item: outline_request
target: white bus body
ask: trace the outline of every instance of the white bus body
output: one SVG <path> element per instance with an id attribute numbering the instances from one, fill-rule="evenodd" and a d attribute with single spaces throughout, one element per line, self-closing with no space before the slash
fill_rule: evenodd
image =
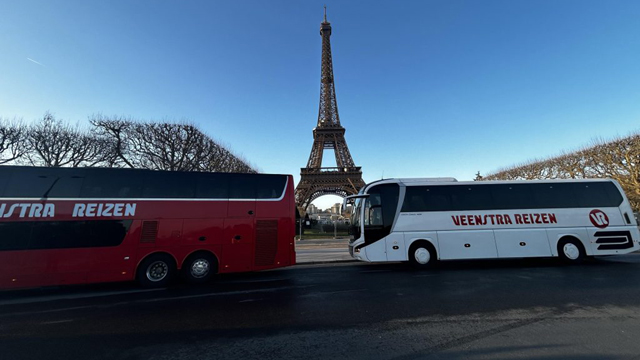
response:
<path id="1" fill-rule="evenodd" d="M 391 179 L 374 182 L 364 187 L 358 195 L 348 197 L 344 203 L 352 202 L 352 238 L 348 247 L 353 258 L 369 262 L 410 261 L 417 265 L 431 264 L 436 260 L 546 257 L 559 256 L 568 261 L 580 261 L 584 256 L 626 254 L 640 249 L 640 233 L 631 207 L 620 185 L 615 180 L 601 179 L 535 181 L 500 181 L 458 182 L 451 178 L 433 179 Z"/>

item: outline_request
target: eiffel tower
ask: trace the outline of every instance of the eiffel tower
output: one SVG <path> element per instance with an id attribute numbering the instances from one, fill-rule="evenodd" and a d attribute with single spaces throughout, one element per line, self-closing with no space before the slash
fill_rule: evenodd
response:
<path id="1" fill-rule="evenodd" d="M 330 42 L 331 26 L 326 17 L 326 8 L 325 6 L 324 20 L 321 24 L 320 33 L 322 41 L 321 86 L 319 112 L 317 126 L 313 130 L 314 141 L 306 168 L 301 168 L 301 179 L 296 188 L 295 198 L 298 209 L 302 217 L 306 213 L 306 209 L 312 201 L 323 195 L 337 195 L 343 197 L 357 193 L 365 184 L 362 178 L 361 168 L 355 165 L 345 140 L 345 128 L 341 126 L 338 111 L 335 90 Z M 322 167 L 323 149 L 333 149 L 337 167 Z"/>

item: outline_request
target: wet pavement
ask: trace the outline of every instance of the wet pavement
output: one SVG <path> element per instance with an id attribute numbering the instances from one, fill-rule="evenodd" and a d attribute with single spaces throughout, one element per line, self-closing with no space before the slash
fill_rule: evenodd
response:
<path id="1" fill-rule="evenodd" d="M 0 355 L 7 359 L 281 359 L 285 358 L 312 359 L 328 358 L 437 359 L 635 359 L 640 352 L 640 257 L 636 254 L 592 260 L 581 266 L 563 266 L 552 259 L 448 262 L 433 270 L 415 271 L 402 264 L 343 263 L 301 266 L 257 273 L 221 276 L 216 283 L 199 287 L 175 286 L 167 289 L 145 290 L 128 283 L 66 287 L 0 292 Z"/>

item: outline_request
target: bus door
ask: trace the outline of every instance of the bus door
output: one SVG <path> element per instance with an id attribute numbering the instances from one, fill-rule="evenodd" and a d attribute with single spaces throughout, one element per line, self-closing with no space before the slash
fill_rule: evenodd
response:
<path id="1" fill-rule="evenodd" d="M 293 188 L 292 181 L 288 183 L 288 177 L 281 175 L 264 175 L 257 185 L 256 202 L 255 242 L 253 262 L 254 270 L 260 270 L 291 263 L 291 252 L 295 250 L 292 244 L 294 235 L 291 230 L 294 224 L 291 220 L 291 215 L 293 204 L 292 193 Z"/>
<path id="2" fill-rule="evenodd" d="M 368 192 L 369 196 L 365 201 L 364 216 L 364 237 L 367 244 L 371 244 L 380 240 L 383 242 L 378 246 L 372 246 L 367 249 L 367 256 L 374 261 L 389 260 L 400 260 L 404 256 L 406 260 L 406 254 L 403 235 L 402 233 L 391 233 L 393 224 L 397 211 L 399 192 L 399 186 L 396 184 L 383 184 L 371 188 Z M 377 258 L 384 256 L 378 251 L 380 250 L 386 253 L 386 258 L 378 260 Z M 370 248 L 372 253 L 368 254 Z"/>
<path id="3" fill-rule="evenodd" d="M 231 272 L 248 271 L 252 270 L 252 264 L 255 230 L 256 194 L 254 177 L 248 174 L 236 174 L 234 178 L 230 180 L 229 189 L 229 193 L 228 212 L 224 222 L 224 226 L 222 246 L 222 255 L 220 268 L 220 272 Z"/>

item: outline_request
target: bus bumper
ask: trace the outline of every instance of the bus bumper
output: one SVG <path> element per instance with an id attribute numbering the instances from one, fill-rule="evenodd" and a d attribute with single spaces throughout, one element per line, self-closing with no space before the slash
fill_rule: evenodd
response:
<path id="1" fill-rule="evenodd" d="M 349 253 L 351 257 L 357 260 L 369 262 L 371 261 L 366 257 L 366 250 L 364 247 L 364 241 L 360 240 L 354 240 L 353 242 L 349 243 Z"/>

